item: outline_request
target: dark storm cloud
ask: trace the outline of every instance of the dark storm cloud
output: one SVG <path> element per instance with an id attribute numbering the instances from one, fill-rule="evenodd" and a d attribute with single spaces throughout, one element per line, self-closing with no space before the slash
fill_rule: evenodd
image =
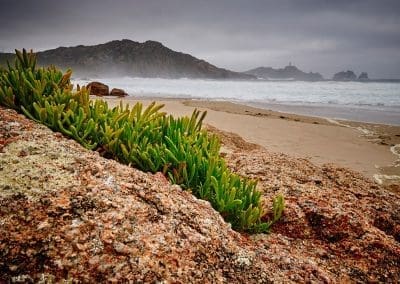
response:
<path id="1" fill-rule="evenodd" d="M 0 50 L 10 51 L 16 48 L 29 47 L 37 50 L 82 44 L 96 44 L 114 39 L 129 38 L 137 41 L 156 40 L 173 49 L 189 53 L 207 60 L 216 65 L 236 70 L 246 70 L 260 65 L 278 67 L 287 64 L 290 60 L 306 71 L 319 71 L 329 78 L 335 72 L 345 69 L 352 69 L 357 72 L 368 71 L 371 77 L 400 77 L 400 0 L 371 1 L 367 0 L 318 0 L 242 1 L 230 0 L 212 1 L 164 0 L 154 1 L 100 0 L 94 1 L 82 0 L 78 1 L 32 0 L 0 0 Z"/>

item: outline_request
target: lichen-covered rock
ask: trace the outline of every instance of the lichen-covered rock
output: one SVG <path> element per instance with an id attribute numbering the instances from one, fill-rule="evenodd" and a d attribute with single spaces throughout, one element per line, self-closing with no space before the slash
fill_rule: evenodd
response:
<path id="1" fill-rule="evenodd" d="M 328 278 L 337 282 L 376 282 L 400 282 L 400 197 L 378 185 L 374 182 L 353 171 L 332 165 L 316 166 L 306 160 L 293 158 L 283 154 L 271 153 L 256 145 L 247 143 L 233 134 L 227 134 L 212 128 L 211 130 L 223 136 L 224 147 L 231 150 L 225 154 L 230 166 L 238 174 L 259 179 L 259 189 L 263 191 L 265 199 L 269 200 L 278 193 L 285 195 L 286 207 L 283 218 L 272 228 L 273 232 L 267 237 L 254 236 L 259 243 L 267 246 L 281 256 L 286 249 L 290 258 L 295 258 L 290 261 L 294 279 L 303 282 L 304 278 L 299 278 L 299 272 L 295 267 L 306 259 L 311 260 L 322 271 L 332 273 Z M 282 243 L 286 243 L 287 248 L 283 249 Z"/>
<path id="2" fill-rule="evenodd" d="M 207 202 L 200 200 L 177 186 L 170 185 L 164 176 L 148 174 L 101 157 L 97 153 L 86 150 L 75 142 L 30 121 L 12 111 L 0 109 L 0 139 L 2 148 L 0 155 L 0 281 L 37 281 L 41 279 L 58 282 L 63 279 L 87 282 L 122 281 L 132 280 L 146 282 L 164 281 L 188 283 L 195 282 L 267 282 L 269 272 L 260 257 L 251 250 L 246 238 L 231 230 L 218 213 Z"/>
<path id="3" fill-rule="evenodd" d="M 36 282 L 43 280 L 50 282 L 70 281 L 75 282 L 125 282 L 131 280 L 135 282 L 154 282 L 159 281 L 185 283 L 223 282 L 227 283 L 310 282 L 334 283 L 339 282 L 400 282 L 400 247 L 398 238 L 400 219 L 400 202 L 398 197 L 354 172 L 329 165 L 319 168 L 307 161 L 269 152 L 259 146 L 247 143 L 235 135 L 211 129 L 222 137 L 224 154 L 231 168 L 238 173 L 259 179 L 259 186 L 267 200 L 279 192 L 286 196 L 286 209 L 282 220 L 275 225 L 271 234 L 246 235 L 233 232 L 208 202 L 197 199 L 177 186 L 170 185 L 162 174 L 148 174 L 101 157 L 98 153 L 85 150 L 75 142 L 32 122 L 10 110 L 0 109 L 0 282 Z"/>

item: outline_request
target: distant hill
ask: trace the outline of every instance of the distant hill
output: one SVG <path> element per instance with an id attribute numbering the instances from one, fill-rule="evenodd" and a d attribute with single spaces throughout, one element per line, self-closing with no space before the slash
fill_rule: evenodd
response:
<path id="1" fill-rule="evenodd" d="M 64 69 L 68 68 L 72 68 L 75 76 L 104 77 L 124 76 L 145 77 L 180 78 L 184 77 L 191 78 L 232 79 L 256 79 L 252 75 L 235 72 L 217 67 L 205 61 L 183 53 L 174 51 L 155 41 L 148 41 L 141 43 L 130 40 L 124 39 L 91 46 L 62 47 L 37 53 L 38 63 L 43 66 L 52 64 Z M 5 64 L 6 60 L 12 59 L 14 55 L 10 53 L 0 53 L 0 64 Z"/>
<path id="2" fill-rule="evenodd" d="M 283 68 L 276 69 L 269 67 L 259 67 L 242 73 L 256 76 L 256 77 L 267 80 L 292 80 L 313 81 L 318 81 L 325 80 L 321 74 L 311 72 L 307 73 L 300 70 L 295 66 L 289 65 Z"/>

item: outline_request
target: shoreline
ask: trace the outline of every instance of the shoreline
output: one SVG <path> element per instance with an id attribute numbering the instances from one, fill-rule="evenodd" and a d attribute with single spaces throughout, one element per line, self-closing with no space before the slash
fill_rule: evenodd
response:
<path id="1" fill-rule="evenodd" d="M 131 96 L 147 99 L 158 98 L 162 100 L 166 98 L 174 98 L 184 100 L 200 100 L 227 101 L 281 112 L 349 120 L 354 121 L 400 125 L 400 100 L 398 96 L 399 85 L 393 84 L 381 85 L 373 83 L 367 87 L 363 83 L 347 82 L 329 82 L 314 84 L 298 81 L 290 83 L 282 82 L 244 82 L 238 81 L 231 82 L 207 80 L 146 78 L 135 78 L 124 77 L 120 78 L 99 78 L 95 79 L 113 88 L 122 88 Z M 87 84 L 90 80 L 73 82 L 83 85 Z"/>
<path id="2" fill-rule="evenodd" d="M 352 107 L 336 105 L 329 105 L 309 104 L 301 105 L 279 102 L 258 102 L 223 99 L 215 98 L 201 98 L 182 95 L 162 95 L 158 93 L 145 93 L 141 94 L 130 94 L 129 97 L 139 100 L 174 101 L 189 101 L 204 102 L 231 103 L 237 105 L 253 108 L 260 110 L 281 113 L 288 115 L 293 115 L 297 116 L 318 118 L 352 122 L 367 124 L 374 124 L 400 127 L 400 114 L 390 109 L 382 110 L 370 109 L 361 105 Z M 356 112 L 357 115 L 351 114 Z"/>
<path id="3" fill-rule="evenodd" d="M 346 106 L 332 105 L 296 105 L 280 103 L 263 103 L 261 107 L 254 103 L 244 103 L 238 102 L 238 104 L 242 104 L 247 106 L 251 106 L 256 108 L 297 115 L 303 116 L 337 120 L 355 122 L 360 123 L 379 124 L 395 126 L 400 126 L 400 114 L 390 109 L 383 110 L 369 109 L 362 106 L 357 107 L 355 106 L 350 107 Z"/>
<path id="4" fill-rule="evenodd" d="M 339 166 L 349 168 L 358 172 L 378 183 L 398 191 L 400 186 L 400 126 L 357 122 L 345 120 L 334 120 L 325 118 L 308 116 L 269 110 L 223 101 L 201 100 L 191 100 L 175 98 L 145 97 L 138 97 L 130 96 L 124 98 L 102 97 L 112 106 L 118 105 L 121 100 L 132 105 L 137 102 L 141 102 L 146 105 L 153 101 L 164 104 L 164 111 L 177 116 L 190 115 L 195 108 L 208 112 L 205 123 L 227 132 L 235 133 L 242 137 L 249 142 L 261 145 L 269 151 L 283 153 L 299 158 L 304 158 L 318 165 L 333 163 Z"/>

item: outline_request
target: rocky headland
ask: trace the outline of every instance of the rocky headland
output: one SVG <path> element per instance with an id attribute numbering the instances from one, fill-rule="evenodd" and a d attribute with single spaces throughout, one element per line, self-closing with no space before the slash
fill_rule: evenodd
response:
<path id="1" fill-rule="evenodd" d="M 209 131 L 220 136 L 223 144 L 221 155 L 225 157 L 231 169 L 241 175 L 257 179 L 267 205 L 278 192 L 285 196 L 286 206 L 283 217 L 274 225 L 270 234 L 249 235 L 235 232 L 207 202 L 198 199 L 179 187 L 169 184 L 162 174 L 149 174 L 101 157 L 98 152 L 86 150 L 77 143 L 10 110 L 0 108 L 0 255 L 0 282 L 77 281 L 84 282 L 123 281 L 150 282 L 162 281 L 183 283 L 194 282 L 264 283 L 277 282 L 319 282 L 323 283 L 400 282 L 400 197 L 353 171 L 332 165 L 316 166 L 306 160 L 293 158 L 283 154 L 270 152 L 260 146 L 248 143 L 235 134 L 224 132 L 209 126 Z M 268 216 L 271 208 L 265 208 Z"/>
<path id="2" fill-rule="evenodd" d="M 260 67 L 246 71 L 244 73 L 255 76 L 260 79 L 271 80 L 289 80 L 312 81 L 320 81 L 325 80 L 321 74 L 311 72 L 307 73 L 297 68 L 296 66 L 290 64 L 283 68 L 276 69 L 269 67 Z"/>
<path id="3" fill-rule="evenodd" d="M 106 43 L 89 46 L 81 45 L 70 47 L 63 47 L 37 52 L 38 64 L 42 66 L 54 65 L 62 69 L 73 69 L 76 77 L 84 78 L 119 77 L 124 76 L 154 78 L 190 78 L 226 80 L 253 80 L 257 79 L 268 80 L 311 81 L 325 81 L 324 77 L 319 72 L 304 72 L 294 65 L 290 64 L 282 68 L 259 67 L 243 72 L 236 72 L 215 66 L 206 61 L 184 53 L 175 51 L 156 41 L 149 40 L 142 43 L 126 39 L 121 40 L 114 40 Z M 367 72 L 362 72 L 358 77 L 352 70 L 337 72 L 331 80 L 336 81 L 388 82 L 400 82 L 400 79 L 369 79 Z M 14 53 L 0 53 L 0 66 L 6 66 L 6 61 L 13 62 L 15 57 Z"/>
<path id="4" fill-rule="evenodd" d="M 141 43 L 126 39 L 123 40 L 116 40 L 101 44 L 90 46 L 81 45 L 73 47 L 59 47 L 55 49 L 37 52 L 38 63 L 43 66 L 54 65 L 62 69 L 73 68 L 75 76 L 84 77 L 116 77 L 120 76 L 143 77 L 182 78 L 239 79 L 256 79 L 251 75 L 231 71 L 217 67 L 205 61 L 184 53 L 178 52 L 170 49 L 159 42 L 155 41 L 148 41 Z M 0 64 L 5 64 L 6 60 L 13 62 L 14 54 L 8 53 L 4 53 L 0 55 Z"/>

